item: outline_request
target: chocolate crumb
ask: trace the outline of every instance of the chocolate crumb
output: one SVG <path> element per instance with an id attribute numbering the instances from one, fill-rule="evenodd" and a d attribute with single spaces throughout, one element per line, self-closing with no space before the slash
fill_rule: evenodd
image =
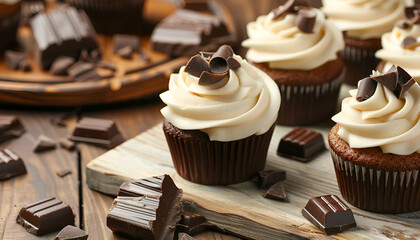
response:
<path id="1" fill-rule="evenodd" d="M 69 169 L 64 169 L 62 170 L 61 170 L 57 172 L 56 173 L 58 177 L 62 178 L 72 173 L 73 172 Z"/>

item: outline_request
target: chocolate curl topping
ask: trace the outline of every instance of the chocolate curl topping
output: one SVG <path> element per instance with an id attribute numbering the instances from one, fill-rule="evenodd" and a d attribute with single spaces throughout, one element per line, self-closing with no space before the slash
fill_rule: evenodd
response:
<path id="1" fill-rule="evenodd" d="M 415 38 L 411 37 L 405 37 L 402 42 L 401 44 L 404 49 L 408 49 L 413 50 L 417 47 L 418 43 L 417 45 L 417 40 Z"/>
<path id="2" fill-rule="evenodd" d="M 209 61 L 212 57 L 214 53 L 215 52 L 200 52 L 201 56 L 206 60 Z"/>
<path id="3" fill-rule="evenodd" d="M 227 61 L 228 58 L 233 56 L 233 51 L 231 47 L 227 45 L 223 45 L 215 52 L 209 62 L 211 72 L 217 74 L 224 74 L 228 72 L 229 68 Z"/>
<path id="4" fill-rule="evenodd" d="M 230 69 L 235 70 L 241 67 L 241 64 L 235 59 L 233 57 L 229 57 L 227 60 L 228 65 Z"/>
<path id="5" fill-rule="evenodd" d="M 186 65 L 185 69 L 184 71 L 196 77 L 200 77 L 203 72 L 206 71 L 210 72 L 210 68 L 208 62 L 199 54 L 197 54 L 190 59 Z"/>
<path id="6" fill-rule="evenodd" d="M 200 77 L 199 80 L 198 84 L 204 86 L 212 85 L 219 82 L 220 81 L 227 75 L 225 74 L 217 74 L 205 71 L 203 72 L 202 72 Z"/>
<path id="7" fill-rule="evenodd" d="M 371 76 L 372 79 L 383 85 L 390 90 L 393 91 L 395 90 L 397 83 L 397 77 L 398 79 L 397 73 L 397 69 L 395 65 L 393 65 L 385 74 L 378 76 Z"/>
<path id="8" fill-rule="evenodd" d="M 398 97 L 396 98 L 401 98 L 401 97 L 410 87 L 416 83 L 416 82 L 404 69 L 399 66 L 397 67 L 398 83 L 395 90 L 394 89 L 394 94 Z"/>
<path id="9" fill-rule="evenodd" d="M 377 82 L 371 78 L 369 77 L 362 79 L 359 85 L 357 94 L 356 99 L 357 101 L 361 102 L 366 100 L 370 98 L 375 93 L 377 85 Z"/>
<path id="10" fill-rule="evenodd" d="M 416 24 L 420 24 L 420 5 L 416 5 L 413 7 L 408 7 L 405 9 L 405 13 L 406 17 L 409 21 L 412 24 L 410 25 Z"/>
<path id="11" fill-rule="evenodd" d="M 286 13 L 288 12 L 291 13 L 296 13 L 303 7 L 308 7 L 310 6 L 307 0 L 288 0 L 286 3 L 277 8 L 272 11 L 274 15 L 273 19 L 276 19 L 282 16 Z"/>
<path id="12" fill-rule="evenodd" d="M 301 9 L 298 13 L 298 15 L 295 23 L 299 30 L 300 30 L 305 33 L 313 33 L 313 30 L 315 23 L 317 15 L 317 14 L 314 10 L 308 9 Z"/>

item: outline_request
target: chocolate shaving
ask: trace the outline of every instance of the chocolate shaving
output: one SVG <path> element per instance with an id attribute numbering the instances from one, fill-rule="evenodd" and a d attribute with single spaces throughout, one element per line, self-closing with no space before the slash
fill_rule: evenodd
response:
<path id="1" fill-rule="evenodd" d="M 231 70 L 235 70 L 241 67 L 241 64 L 235 59 L 233 57 L 229 57 L 227 60 L 228 65 Z"/>
<path id="2" fill-rule="evenodd" d="M 383 85 L 390 90 L 393 91 L 395 90 L 397 83 L 397 69 L 395 65 L 393 65 L 385 74 L 378 76 L 371 76 L 372 79 Z"/>
<path id="3" fill-rule="evenodd" d="M 56 173 L 57 176 L 61 178 L 62 178 L 72 173 L 73 172 L 69 169 L 65 169 L 61 170 L 57 172 Z"/>
<path id="4" fill-rule="evenodd" d="M 314 11 L 309 9 L 303 9 L 298 12 L 298 15 L 295 23 L 298 29 L 305 33 L 313 33 L 313 30 L 315 23 L 317 15 L 318 14 Z"/>
<path id="5" fill-rule="evenodd" d="M 227 61 L 228 58 L 233 56 L 233 51 L 231 47 L 227 45 L 223 45 L 215 52 L 209 62 L 211 72 L 217 74 L 225 74 L 228 72 L 229 68 Z"/>
<path id="6" fill-rule="evenodd" d="M 417 40 L 415 38 L 411 37 L 405 37 L 402 42 L 401 44 L 404 49 L 407 49 L 414 50 L 414 49 L 417 45 Z"/>
<path id="7" fill-rule="evenodd" d="M 206 71 L 205 71 L 201 73 L 198 83 L 199 85 L 206 86 L 211 85 L 217 83 L 223 79 L 226 75 L 227 74 L 217 74 Z"/>
<path id="8" fill-rule="evenodd" d="M 302 7 L 308 7 L 310 6 L 308 2 L 305 0 L 288 0 L 286 3 L 277 8 L 272 11 L 274 15 L 272 19 L 276 19 L 282 16 L 286 13 L 297 13 L 301 8 Z"/>
<path id="9" fill-rule="evenodd" d="M 265 198 L 267 198 L 277 200 L 285 200 L 287 197 L 284 187 L 282 183 L 283 182 L 278 182 L 272 186 L 263 196 Z"/>
<path id="10" fill-rule="evenodd" d="M 200 77 L 201 76 L 203 72 L 210 72 L 210 68 L 208 63 L 200 54 L 196 54 L 198 55 L 193 56 L 187 63 L 184 71 L 196 77 Z"/>
<path id="11" fill-rule="evenodd" d="M 399 66 L 397 68 L 398 81 L 396 82 L 398 83 L 395 90 L 394 89 L 394 94 L 395 94 L 397 98 L 401 98 L 402 95 L 412 86 L 417 82 L 404 70 L 404 69 Z"/>
<path id="12" fill-rule="evenodd" d="M 369 77 L 365 77 L 367 78 L 362 79 L 359 85 L 357 94 L 356 99 L 357 101 L 361 102 L 366 100 L 370 98 L 375 93 L 377 85 L 377 82 L 371 78 Z"/>
<path id="13" fill-rule="evenodd" d="M 205 59 L 208 61 L 211 59 L 214 53 L 215 52 L 200 52 L 200 55 Z"/>

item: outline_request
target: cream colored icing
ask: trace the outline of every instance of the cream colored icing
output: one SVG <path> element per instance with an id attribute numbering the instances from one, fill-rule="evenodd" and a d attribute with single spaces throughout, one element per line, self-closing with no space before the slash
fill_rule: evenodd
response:
<path id="1" fill-rule="evenodd" d="M 283 17 L 273 19 L 274 13 L 258 17 L 256 21 L 252 22 L 247 25 L 247 30 L 249 38 L 242 43 L 242 46 L 249 48 L 246 57 L 250 60 L 257 63 L 268 62 L 270 68 L 279 69 L 311 70 L 337 58 L 337 52 L 344 48 L 344 44 L 342 34 L 333 24 L 326 20 L 324 15 L 319 9 L 313 9 L 317 14 L 315 25 L 312 33 L 305 33 L 299 30 L 295 23 L 297 14 L 287 14 Z"/>
<path id="2" fill-rule="evenodd" d="M 417 42 L 420 42 L 420 25 L 414 25 L 407 29 L 402 29 L 398 27 L 394 27 L 392 31 L 383 35 L 381 39 L 383 48 L 376 52 L 375 56 L 380 59 L 386 62 L 384 69 L 389 69 L 393 65 L 398 65 L 402 67 L 418 82 L 420 82 L 420 46 L 412 50 L 402 48 L 402 43 L 405 37 L 412 37 L 417 39 Z"/>
<path id="3" fill-rule="evenodd" d="M 332 120 L 339 124 L 339 128 L 338 135 L 344 140 L 353 148 L 359 148 L 380 147 L 384 153 L 391 153 L 401 155 L 408 155 L 415 152 L 420 153 L 420 122 L 419 118 L 420 114 L 420 86 L 415 84 L 399 99 L 389 89 L 378 83 L 376 90 L 373 96 L 362 102 L 356 101 L 357 89 L 351 90 L 350 93 L 351 97 L 345 98 L 342 103 L 342 107 L 341 112 L 333 116 Z"/>
<path id="4" fill-rule="evenodd" d="M 405 6 L 414 5 L 413 0 L 403 1 L 405 0 L 322 0 L 323 4 L 323 11 L 329 19 L 335 23 L 340 30 L 345 31 L 348 36 L 361 39 L 380 38 L 383 33 L 391 31 L 396 21 L 403 18 Z"/>
<path id="5" fill-rule="evenodd" d="M 205 86 L 198 85 L 198 78 L 191 75 L 184 71 L 185 67 L 181 68 L 179 74 L 172 74 L 169 83 L 169 90 L 161 94 L 160 97 L 167 106 L 160 110 L 166 119 L 179 129 L 188 130 L 199 130 L 208 134 L 211 141 L 233 141 L 245 138 L 255 134 L 260 135 L 268 131 L 275 121 L 277 117 L 280 106 L 280 93 L 278 88 L 274 81 L 266 74 L 250 64 L 237 55 L 233 57 L 240 62 L 241 67 L 235 70 L 229 70 L 229 74 L 225 78 L 220 84 Z"/>

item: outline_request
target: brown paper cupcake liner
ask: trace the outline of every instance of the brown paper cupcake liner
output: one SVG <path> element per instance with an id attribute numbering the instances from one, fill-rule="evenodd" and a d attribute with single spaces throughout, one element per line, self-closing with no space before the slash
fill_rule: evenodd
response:
<path id="1" fill-rule="evenodd" d="M 345 65 L 347 70 L 346 75 L 344 79 L 344 83 L 356 86 L 359 80 L 360 80 L 371 75 L 373 70 L 375 70 L 380 60 L 375 57 L 375 52 L 380 49 L 363 49 L 352 47 L 346 45 L 344 49 L 338 53 L 344 60 Z"/>
<path id="2" fill-rule="evenodd" d="M 2 19 L 0 19 L 0 52 L 14 41 L 15 41 L 16 37 L 17 28 L 19 23 L 20 17 L 20 11 L 16 11 L 16 12 L 6 18 Z"/>
<path id="3" fill-rule="evenodd" d="M 245 181 L 255 176 L 257 172 L 263 169 L 265 165 L 268 149 L 274 129 L 274 125 L 265 133 L 261 135 L 253 135 L 244 139 L 228 142 L 211 141 L 200 139 L 191 139 L 183 137 L 166 130 L 164 125 L 164 131 L 169 147 L 175 168 L 179 175 L 188 180 L 197 183 L 209 185 L 229 185 Z"/>
<path id="4" fill-rule="evenodd" d="M 384 213 L 403 213 L 412 212 L 420 210 L 420 182 L 419 169 L 408 171 L 392 171 L 378 170 L 351 163 L 351 162 L 343 159 L 331 149 L 330 151 L 334 164 L 338 185 L 343 198 L 351 204 L 359 208 L 373 212 Z"/>
<path id="5" fill-rule="evenodd" d="M 281 105 L 276 123 L 282 125 L 308 125 L 324 121 L 330 118 L 336 111 L 336 106 L 339 93 L 346 70 L 343 70 L 337 78 L 330 82 L 317 85 L 306 85 L 308 86 L 278 84 L 281 94 Z"/>

